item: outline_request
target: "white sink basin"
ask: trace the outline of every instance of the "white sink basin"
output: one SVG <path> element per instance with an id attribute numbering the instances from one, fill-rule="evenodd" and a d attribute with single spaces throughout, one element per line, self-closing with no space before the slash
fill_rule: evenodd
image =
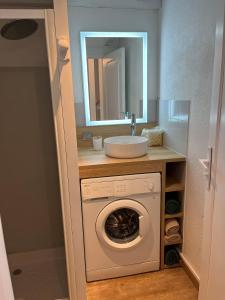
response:
<path id="1" fill-rule="evenodd" d="M 133 158 L 142 156 L 146 154 L 148 150 L 148 139 L 144 137 L 140 136 L 116 136 L 114 137 L 110 137 L 105 139 L 104 142 L 104 146 L 105 154 L 111 157 L 120 158 Z"/>

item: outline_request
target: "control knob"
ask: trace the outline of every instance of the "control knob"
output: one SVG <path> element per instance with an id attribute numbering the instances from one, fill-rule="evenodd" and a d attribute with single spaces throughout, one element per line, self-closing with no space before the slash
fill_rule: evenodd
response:
<path id="1" fill-rule="evenodd" d="M 148 183 L 148 191 L 150 192 L 154 192 L 154 184 L 152 183 Z"/>

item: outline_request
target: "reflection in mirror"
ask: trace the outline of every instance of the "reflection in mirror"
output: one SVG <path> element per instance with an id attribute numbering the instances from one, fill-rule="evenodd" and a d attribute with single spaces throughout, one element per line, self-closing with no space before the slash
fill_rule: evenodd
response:
<path id="1" fill-rule="evenodd" d="M 138 123 L 147 121 L 147 37 L 147 33 L 117 33 L 81 32 L 81 42 L 84 92 L 85 100 L 85 107 L 86 125 L 121 124 L 129 123 L 131 114 L 135 112 Z"/>

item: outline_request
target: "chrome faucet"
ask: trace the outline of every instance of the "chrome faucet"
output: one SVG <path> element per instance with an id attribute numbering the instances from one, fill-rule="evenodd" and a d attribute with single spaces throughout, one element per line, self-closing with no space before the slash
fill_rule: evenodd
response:
<path id="1" fill-rule="evenodd" d="M 130 124 L 131 131 L 131 135 L 134 136 L 136 135 L 136 116 L 133 112 L 131 115 L 131 126 Z"/>

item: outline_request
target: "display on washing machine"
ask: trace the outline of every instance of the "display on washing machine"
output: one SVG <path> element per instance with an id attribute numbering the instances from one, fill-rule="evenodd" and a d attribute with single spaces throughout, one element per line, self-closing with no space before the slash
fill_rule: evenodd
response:
<path id="1" fill-rule="evenodd" d="M 106 220 L 105 225 L 105 230 L 108 237 L 115 242 L 120 243 L 127 243 L 135 239 L 139 234 L 139 215 L 136 211 L 129 208 L 122 208 L 114 211 L 110 214 Z"/>

